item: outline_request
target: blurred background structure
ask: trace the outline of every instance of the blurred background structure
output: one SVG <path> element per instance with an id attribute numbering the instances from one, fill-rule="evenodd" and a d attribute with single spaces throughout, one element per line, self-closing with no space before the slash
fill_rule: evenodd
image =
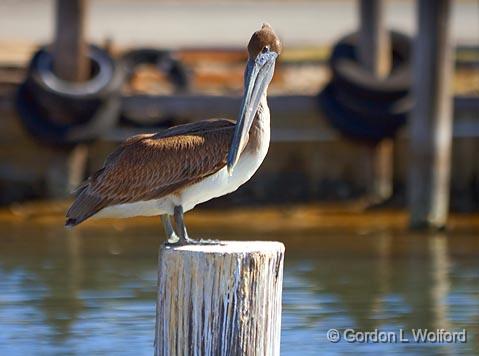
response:
<path id="1" fill-rule="evenodd" d="M 436 161 L 427 155 L 420 164 L 409 166 L 408 132 L 404 127 L 414 101 L 411 93 L 415 48 L 419 59 L 429 50 L 432 58 L 443 58 L 452 49 L 452 63 L 445 59 L 426 82 L 425 74 L 416 82 L 436 88 L 435 80 L 456 69 L 441 91 L 454 96 L 452 122 L 452 205 L 456 210 L 478 209 L 478 166 L 474 157 L 477 148 L 478 34 L 477 3 L 473 1 L 453 2 L 439 14 L 426 2 L 423 5 L 428 10 L 415 11 L 415 1 L 263 2 L 258 4 L 229 1 L 192 4 L 153 1 L 3 1 L 0 39 L 3 50 L 0 52 L 3 137 L 1 141 L 2 204 L 33 198 L 62 197 L 90 172 L 98 168 L 108 152 L 122 139 L 133 134 L 212 116 L 236 118 L 245 55 L 244 47 L 252 28 L 268 19 L 285 41 L 285 49 L 272 89 L 273 141 L 269 158 L 255 178 L 240 193 L 223 198 L 221 203 L 232 201 L 286 203 L 293 201 L 348 200 L 367 197 L 368 203 L 380 203 L 386 201 L 405 206 L 408 169 Z M 430 185 L 431 176 L 438 177 L 449 169 L 431 166 L 428 180 L 423 179 L 424 171 L 410 183 L 421 192 L 427 191 L 419 183 Z M 436 111 L 418 112 L 411 126 L 414 133 L 421 131 L 413 123 L 429 115 L 433 121 L 425 130 L 434 126 Z M 419 23 L 424 40 L 413 48 L 412 39 Z M 17 96 L 17 110 L 15 108 L 16 86 L 25 82 L 21 88 L 26 94 Z M 448 195 L 447 177 L 439 179 L 444 182 L 441 195 Z M 327 98 L 318 104 L 317 93 L 328 91 Z M 94 79 L 75 86 L 59 79 L 80 83 L 90 75 Z M 46 45 L 31 61 L 33 51 L 41 44 Z M 418 97 L 417 104 L 435 105 Z M 427 43 L 437 42 L 438 48 L 426 48 Z M 437 29 L 444 29 L 444 34 L 434 37 Z M 359 42 L 352 33 L 359 28 Z M 429 68 L 434 62 L 417 64 Z M 417 87 L 418 95 L 427 89 Z"/>
<path id="2" fill-rule="evenodd" d="M 121 345 L 148 352 L 153 334 L 154 251 L 159 241 L 159 220 L 138 219 L 112 223 L 113 235 L 102 222 L 93 222 L 73 233 L 65 233 L 61 225 L 70 190 L 101 166 L 108 153 L 122 140 L 134 134 L 161 130 L 169 126 L 211 117 L 236 118 L 240 102 L 247 40 L 263 22 L 269 22 L 285 44 L 269 94 L 272 122 L 272 141 L 268 155 L 257 175 L 235 193 L 204 204 L 206 209 L 192 215 L 193 232 L 231 238 L 284 239 L 287 250 L 283 351 L 293 355 L 297 336 L 312 355 L 320 347 L 329 352 L 351 352 L 347 344 L 329 344 L 324 336 L 328 328 L 356 327 L 364 329 L 409 327 L 468 328 L 471 338 L 467 345 L 438 345 L 435 352 L 478 352 L 479 248 L 479 2 L 472 0 L 374 0 L 241 2 L 232 0 L 170 2 L 147 0 L 3 0 L 0 4 L 0 205 L 0 289 L 9 291 L 0 296 L 0 353 L 21 353 L 33 350 L 14 341 L 33 344 L 43 353 L 70 352 L 79 339 L 85 341 L 80 352 L 111 352 Z M 379 352 L 421 352 L 419 345 L 380 345 Z M 89 335 L 89 330 L 109 327 L 93 315 L 98 311 L 113 327 L 100 338 Z M 123 325 L 140 325 L 131 344 L 125 346 Z M 31 338 L 17 334 L 30 317 L 36 329 Z M 447 233 L 410 233 L 408 227 L 441 229 L 448 225 Z"/>

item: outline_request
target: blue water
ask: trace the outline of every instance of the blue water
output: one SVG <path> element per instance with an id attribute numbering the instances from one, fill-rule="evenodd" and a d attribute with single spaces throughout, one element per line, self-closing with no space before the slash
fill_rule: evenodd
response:
<path id="1" fill-rule="evenodd" d="M 313 234 L 309 236 L 277 236 L 276 239 L 284 241 L 287 249 L 284 278 L 281 354 L 285 355 L 356 354 L 377 352 L 381 354 L 430 354 L 445 355 L 479 354 L 479 236 L 470 234 L 411 236 L 382 232 L 367 234 Z M 120 355 L 152 355 L 155 309 L 157 249 L 161 237 L 158 230 L 134 236 L 129 232 L 67 233 L 60 229 L 47 228 L 24 231 L 18 227 L 3 230 L 0 239 L 0 355 L 86 355 L 97 354 Z M 411 330 L 419 328 L 435 330 L 459 331 L 466 328 L 467 343 L 377 343 L 329 342 L 326 335 L 330 328 L 338 329 L 341 337 L 345 329 L 399 333 L 400 328 L 411 339 Z M 250 239 L 272 239 L 272 236 L 254 236 Z"/>

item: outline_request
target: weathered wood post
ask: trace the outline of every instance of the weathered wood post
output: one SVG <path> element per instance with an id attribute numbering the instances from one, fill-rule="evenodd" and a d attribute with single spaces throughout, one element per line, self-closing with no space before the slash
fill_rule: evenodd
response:
<path id="1" fill-rule="evenodd" d="M 452 107 L 451 84 L 450 80 L 453 66 L 451 59 L 451 51 L 449 43 L 449 22 L 450 0 L 418 0 L 418 28 L 414 51 L 414 74 L 413 93 L 415 100 L 410 122 L 410 169 L 409 182 L 410 225 L 414 228 L 441 228 L 445 226 L 448 212 L 449 198 L 450 158 L 452 135 Z"/>
<path id="2" fill-rule="evenodd" d="M 227 241 L 216 244 L 191 245 L 176 247 L 161 246 L 159 257 L 159 266 L 155 345 L 155 355 L 279 355 L 280 345 L 282 289 L 284 246 L 281 242 L 245 241 Z"/>
<path id="3" fill-rule="evenodd" d="M 80 82 L 88 80 L 90 76 L 90 60 L 87 53 L 88 47 L 85 38 L 85 22 L 88 0 L 57 0 L 55 11 L 55 25 L 54 40 L 51 48 L 53 59 L 53 69 L 55 74 L 62 79 L 72 82 Z M 84 173 L 88 157 L 88 148 L 83 145 L 75 146 L 70 152 L 59 153 L 56 159 L 50 165 L 46 179 L 47 181 L 47 187 L 50 197 L 63 197 L 75 187 L 79 185 L 84 178 Z"/>
<path id="4" fill-rule="evenodd" d="M 391 67 L 391 46 L 389 33 L 385 24 L 384 5 L 382 0 L 361 0 L 360 5 L 360 20 L 359 43 L 358 49 L 359 59 L 363 67 L 378 77 L 382 77 L 388 75 Z"/>
<path id="5" fill-rule="evenodd" d="M 77 187 L 78 187 L 85 177 L 85 169 L 88 159 L 88 147 L 83 144 L 75 146 L 71 151 L 65 152 L 56 152 L 55 155 L 50 162 L 46 173 L 47 191 L 49 197 L 56 198 L 62 198 Z"/>
<path id="6" fill-rule="evenodd" d="M 87 55 L 88 48 L 85 39 L 85 16 L 87 9 L 87 0 L 56 0 L 56 20 L 54 44 L 53 43 L 54 70 L 55 74 L 61 78 L 70 81 L 79 82 L 87 80 L 90 74 L 90 62 Z"/>
<path id="7" fill-rule="evenodd" d="M 362 66 L 373 74 L 378 77 L 383 77 L 389 74 L 391 66 L 391 43 L 389 33 L 385 24 L 384 5 L 382 0 L 360 0 L 360 23 L 358 49 L 358 56 Z M 381 201 L 389 198 L 392 194 L 393 162 L 393 143 L 391 139 L 384 139 L 368 151 L 369 166 L 367 168 L 370 172 L 369 180 L 370 180 L 369 194 L 373 201 Z"/>

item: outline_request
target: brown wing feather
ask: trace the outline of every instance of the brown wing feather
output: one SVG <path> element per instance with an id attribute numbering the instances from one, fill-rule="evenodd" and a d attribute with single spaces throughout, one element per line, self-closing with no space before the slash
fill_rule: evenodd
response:
<path id="1" fill-rule="evenodd" d="M 111 154 L 106 159 L 104 167 L 95 173 L 77 189 L 77 197 L 67 213 L 67 226 L 73 226 L 93 215 L 106 206 L 124 203 L 157 199 L 174 192 L 220 170 L 225 164 L 234 128 L 234 122 L 227 120 L 207 120 L 195 123 L 177 126 L 157 134 L 148 134 L 135 136 L 127 140 Z"/>

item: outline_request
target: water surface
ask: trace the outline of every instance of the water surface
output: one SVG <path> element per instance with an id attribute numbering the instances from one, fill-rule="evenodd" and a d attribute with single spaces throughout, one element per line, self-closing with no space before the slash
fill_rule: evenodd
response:
<path id="1" fill-rule="evenodd" d="M 249 239 L 276 239 L 285 242 L 287 252 L 284 275 L 282 343 L 282 355 L 352 354 L 377 352 L 417 354 L 422 353 L 445 355 L 479 353 L 479 235 L 471 233 L 412 235 L 384 231 L 365 233 L 322 233 L 297 236 L 249 236 Z M 151 355 L 154 328 L 157 249 L 161 238 L 160 228 L 140 232 L 95 230 L 67 232 L 60 228 L 41 227 L 31 228 L 16 225 L 2 228 L 0 241 L 0 355 L 43 355 L 86 354 Z M 325 336 L 330 328 L 343 329 L 394 331 L 421 328 L 455 330 L 467 329 L 467 342 L 451 344 L 381 343 L 331 343 Z"/>

